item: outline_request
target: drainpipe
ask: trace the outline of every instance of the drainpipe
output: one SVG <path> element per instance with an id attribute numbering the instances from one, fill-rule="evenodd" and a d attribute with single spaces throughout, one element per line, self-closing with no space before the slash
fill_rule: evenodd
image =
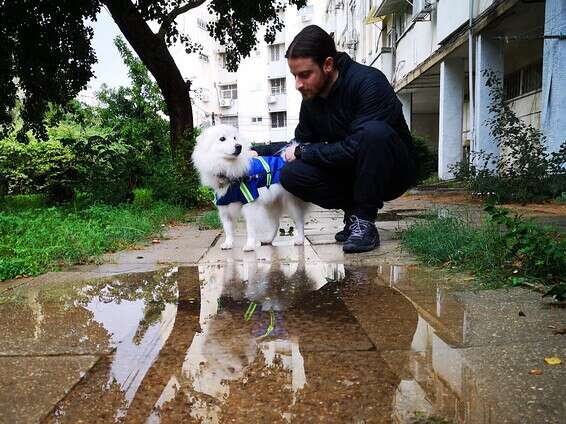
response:
<path id="1" fill-rule="evenodd" d="M 474 7 L 474 0 L 469 0 L 470 4 L 469 11 L 469 29 L 468 52 L 469 56 L 468 60 L 469 86 L 469 125 L 470 147 L 471 153 L 475 148 L 475 139 L 474 116 L 474 80 L 473 73 L 474 69 L 473 44 L 473 29 Z"/>

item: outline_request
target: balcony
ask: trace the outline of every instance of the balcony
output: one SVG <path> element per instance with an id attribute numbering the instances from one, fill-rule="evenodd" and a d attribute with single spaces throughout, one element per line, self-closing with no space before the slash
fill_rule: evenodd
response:
<path id="1" fill-rule="evenodd" d="M 393 73 L 393 56 L 391 47 L 382 47 L 379 52 L 376 59 L 375 63 L 375 67 L 380 70 L 386 77 L 390 83 L 392 83 Z"/>

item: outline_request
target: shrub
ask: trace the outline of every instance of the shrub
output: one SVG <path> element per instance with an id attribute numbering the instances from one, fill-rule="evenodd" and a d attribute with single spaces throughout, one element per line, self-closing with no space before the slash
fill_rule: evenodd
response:
<path id="1" fill-rule="evenodd" d="M 437 175 L 438 167 L 438 155 L 432 151 L 426 142 L 425 138 L 413 134 L 413 142 L 417 168 L 417 183 L 420 183 L 433 176 Z"/>
<path id="2" fill-rule="evenodd" d="M 490 111 L 494 117 L 487 123 L 501 153 L 498 158 L 483 151 L 472 153 L 472 163 L 462 162 L 454 166 L 452 170 L 457 177 L 467 182 L 471 190 L 485 196 L 489 194 L 501 201 L 514 201 L 519 202 L 536 201 L 555 198 L 566 189 L 566 174 L 564 166 L 566 159 L 566 141 L 557 152 L 548 152 L 546 139 L 541 131 L 525 123 L 519 119 L 505 100 L 503 88 L 501 81 L 494 72 L 485 70 L 484 74 L 487 78 L 491 98 Z"/>

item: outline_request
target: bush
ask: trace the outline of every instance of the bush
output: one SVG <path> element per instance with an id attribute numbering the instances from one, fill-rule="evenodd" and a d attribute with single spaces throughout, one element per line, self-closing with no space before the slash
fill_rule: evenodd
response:
<path id="1" fill-rule="evenodd" d="M 198 179 L 190 164 L 190 153 L 195 141 L 197 130 L 184 140 L 183 152 L 175 152 L 175 160 L 171 151 L 165 104 L 159 89 L 142 63 L 128 50 L 124 41 L 118 38 L 115 42 L 129 70 L 132 86 L 113 89 L 103 86 L 96 96 L 101 105 L 93 107 L 74 101 L 63 108 L 51 105 L 45 116 L 47 127 L 48 141 L 39 142 L 30 134 L 15 133 L 0 142 L 0 195 L 45 193 L 53 204 L 72 201 L 77 205 L 85 205 L 97 202 L 116 204 L 133 199 L 133 190 L 141 186 L 152 190 L 154 199 L 191 207 L 209 201 L 211 195 L 200 187 Z"/>
<path id="2" fill-rule="evenodd" d="M 566 189 L 566 174 L 564 165 L 566 161 L 566 142 L 562 143 L 558 152 L 548 152 L 546 139 L 541 131 L 521 121 L 512 110 L 505 100 L 502 83 L 493 71 L 484 71 L 488 85 L 491 89 L 490 95 L 491 99 L 490 110 L 494 118 L 487 122 L 492 135 L 496 140 L 501 155 L 496 157 L 483 151 L 472 153 L 471 163 L 462 162 L 451 168 L 457 178 L 465 180 L 471 190 L 484 196 L 490 195 L 501 201 L 522 202 L 537 201 L 555 198 Z"/>
<path id="3" fill-rule="evenodd" d="M 421 183 L 431 177 L 437 175 L 438 169 L 438 155 L 432 151 L 426 142 L 425 138 L 413 134 L 413 142 L 417 168 L 417 183 Z"/>

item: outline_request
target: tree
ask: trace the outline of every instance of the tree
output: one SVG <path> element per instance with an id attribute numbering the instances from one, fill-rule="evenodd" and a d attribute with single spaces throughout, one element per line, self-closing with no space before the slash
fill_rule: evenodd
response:
<path id="1" fill-rule="evenodd" d="M 43 116 L 49 102 L 64 105 L 83 89 L 92 76 L 92 65 L 97 61 L 91 45 L 93 32 L 85 23 L 86 19 L 94 20 L 103 5 L 107 8 L 126 39 L 155 79 L 164 97 L 170 122 L 170 136 L 172 151 L 186 157 L 189 152 L 183 142 L 193 129 L 193 119 L 189 93 L 190 82 L 184 80 L 168 49 L 173 43 L 182 43 L 189 53 L 196 48 L 189 35 L 180 31 L 175 20 L 178 16 L 204 4 L 205 0 L 0 0 L 0 65 L 0 123 L 5 130 L 10 121 L 10 111 L 15 104 L 18 88 L 24 96 L 22 117 L 26 123 L 25 129 L 33 129 L 38 136 L 44 135 Z M 241 58 L 249 55 L 256 43 L 256 34 L 261 26 L 266 26 L 265 41 L 273 42 L 277 31 L 284 27 L 277 12 L 289 5 L 304 6 L 308 0 L 210 0 L 207 6 L 214 19 L 208 26 L 209 33 L 222 45 L 226 47 L 228 68 L 235 71 Z M 151 30 L 148 22 L 156 22 L 159 26 L 157 33 Z"/>

